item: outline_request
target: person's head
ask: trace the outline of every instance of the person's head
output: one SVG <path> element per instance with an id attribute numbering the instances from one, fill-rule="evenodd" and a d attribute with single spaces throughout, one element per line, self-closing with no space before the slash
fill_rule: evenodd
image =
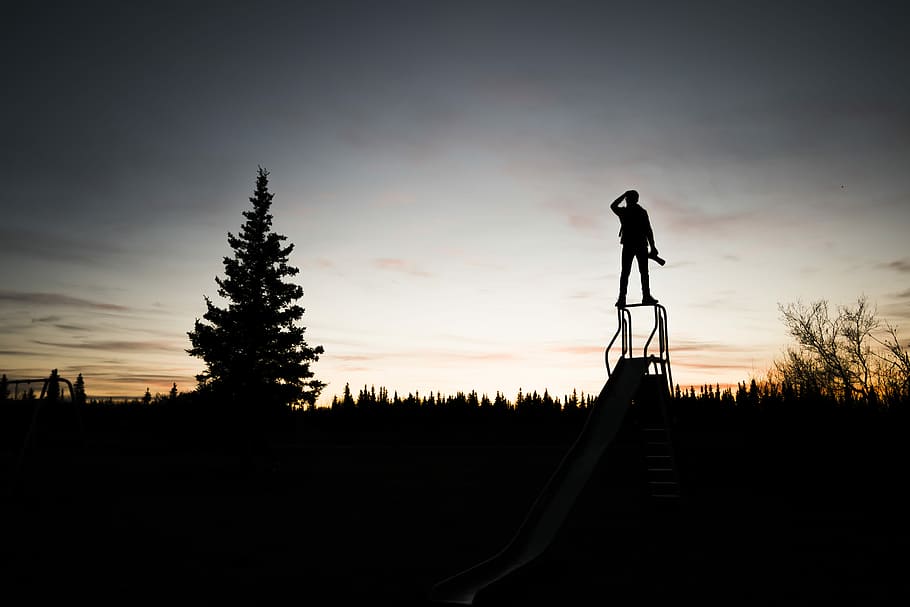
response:
<path id="1" fill-rule="evenodd" d="M 637 204 L 639 200 L 639 193 L 635 190 L 630 190 L 626 192 L 626 200 L 628 204 Z"/>

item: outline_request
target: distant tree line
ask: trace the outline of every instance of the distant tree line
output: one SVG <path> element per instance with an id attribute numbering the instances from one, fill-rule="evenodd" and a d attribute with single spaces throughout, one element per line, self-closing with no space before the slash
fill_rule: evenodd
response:
<path id="1" fill-rule="evenodd" d="M 511 400 L 498 390 L 492 398 L 486 393 L 480 394 L 475 390 L 468 392 L 458 391 L 453 394 L 432 391 L 428 394 L 421 395 L 419 391 L 402 395 L 395 391 L 390 394 L 387 388 L 363 385 L 355 397 L 351 391 L 350 384 L 346 384 L 342 396 L 334 395 L 330 405 L 331 411 L 346 411 L 394 409 L 398 410 L 429 409 L 511 411 L 537 410 L 542 411 L 571 411 L 589 409 L 594 403 L 597 396 L 573 390 L 572 394 L 554 397 L 545 389 L 543 393 L 535 391 L 525 394 L 521 388 Z"/>
<path id="2" fill-rule="evenodd" d="M 596 395 L 575 390 L 569 395 L 553 398 L 546 389 L 542 394 L 535 391 L 526 394 L 520 389 L 512 400 L 498 390 L 493 397 L 473 391 L 458 391 L 453 394 L 434 392 L 422 395 L 418 391 L 401 396 L 397 391 L 390 393 L 385 387 L 363 386 L 355 395 L 346 383 L 343 394 L 333 396 L 330 406 L 332 412 L 399 410 L 397 411 L 465 410 L 515 412 L 530 411 L 564 412 L 571 413 L 590 409 L 596 401 Z M 819 407 L 862 407 L 880 409 L 910 407 L 910 392 L 891 392 L 883 399 L 874 391 L 866 398 L 854 398 L 848 401 L 831 394 L 786 380 L 752 379 L 732 386 L 722 386 L 718 383 L 681 387 L 678 383 L 672 392 L 673 402 L 683 405 L 701 404 L 709 406 L 756 410 L 806 406 Z"/>

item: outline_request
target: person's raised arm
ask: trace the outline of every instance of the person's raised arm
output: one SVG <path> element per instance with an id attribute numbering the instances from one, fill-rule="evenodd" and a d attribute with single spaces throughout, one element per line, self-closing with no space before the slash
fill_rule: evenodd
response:
<path id="1" fill-rule="evenodd" d="M 620 195 L 617 199 L 613 201 L 610 206 L 611 209 L 615 214 L 620 215 L 618 211 L 620 203 L 624 200 L 628 192 L 624 192 L 624 193 Z"/>

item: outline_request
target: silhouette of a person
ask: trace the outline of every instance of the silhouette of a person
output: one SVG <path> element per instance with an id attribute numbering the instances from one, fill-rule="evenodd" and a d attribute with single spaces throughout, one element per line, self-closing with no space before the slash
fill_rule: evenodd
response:
<path id="1" fill-rule="evenodd" d="M 654 241 L 653 233 L 647 211 L 638 204 L 639 196 L 638 192 L 634 190 L 628 190 L 617 198 L 610 206 L 611 210 L 619 217 L 621 224 L 620 234 L 622 247 L 620 283 L 619 296 L 615 305 L 623 308 L 626 304 L 627 287 L 633 259 L 637 259 L 642 288 L 642 304 L 656 304 L 658 300 L 652 297 L 650 290 L 648 268 L 649 245 L 653 256 L 658 254 Z M 624 199 L 627 204 L 623 207 L 619 206 Z"/>

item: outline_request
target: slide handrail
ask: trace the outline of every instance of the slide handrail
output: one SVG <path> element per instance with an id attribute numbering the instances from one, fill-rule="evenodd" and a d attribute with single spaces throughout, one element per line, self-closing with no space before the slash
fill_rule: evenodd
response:
<path id="1" fill-rule="evenodd" d="M 633 357 L 632 322 L 632 315 L 628 308 L 639 307 L 652 307 L 654 311 L 654 317 L 653 326 L 642 348 L 642 357 L 650 360 L 654 366 L 654 373 L 666 376 L 671 394 L 673 389 L 672 373 L 670 365 L 667 312 L 665 306 L 658 304 L 643 304 L 628 304 L 617 308 L 617 329 L 607 346 L 605 350 L 605 362 L 608 378 L 612 375 L 615 368 L 610 363 L 610 353 L 617 339 L 621 337 L 621 346 L 620 359 Z M 657 355 L 648 353 L 656 334 L 657 338 Z"/>

